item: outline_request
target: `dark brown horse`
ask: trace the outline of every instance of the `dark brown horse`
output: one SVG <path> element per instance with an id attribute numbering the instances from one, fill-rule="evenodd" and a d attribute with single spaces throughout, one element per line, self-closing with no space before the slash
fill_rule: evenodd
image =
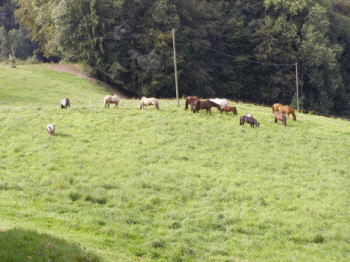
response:
<path id="1" fill-rule="evenodd" d="M 281 113 L 277 110 L 274 115 L 275 119 L 275 123 L 278 123 L 276 122 L 281 121 L 282 123 L 282 125 L 286 126 L 287 120 L 285 115 Z"/>
<path id="2" fill-rule="evenodd" d="M 185 110 L 188 110 L 188 106 L 190 106 L 190 109 L 193 113 L 194 109 L 194 105 L 196 101 L 198 101 L 199 98 L 196 96 L 188 96 L 187 98 L 186 96 Z"/>
<path id="3" fill-rule="evenodd" d="M 209 112 L 211 116 L 211 108 L 214 107 L 218 108 L 219 111 L 221 111 L 221 106 L 209 100 L 203 101 L 197 100 L 194 104 L 194 113 L 198 112 L 201 109 L 206 109 L 206 115 Z"/>
<path id="4" fill-rule="evenodd" d="M 233 115 L 237 115 L 237 111 L 236 107 L 232 106 L 225 106 L 221 108 L 220 112 L 223 113 L 221 112 L 226 112 L 226 114 L 229 112 L 233 112 Z"/>
<path id="5" fill-rule="evenodd" d="M 243 115 L 245 116 L 241 116 L 240 119 L 240 125 L 244 125 L 244 123 L 246 123 L 250 124 L 251 127 L 259 127 L 260 125 L 255 118 L 247 116 L 248 115 Z"/>
<path id="6" fill-rule="evenodd" d="M 286 106 L 282 105 L 280 105 L 278 106 L 276 111 L 278 110 L 279 112 L 288 116 L 289 119 L 289 114 L 292 114 L 294 122 L 295 120 L 296 122 L 296 116 L 294 112 L 294 109 L 287 105 Z"/>

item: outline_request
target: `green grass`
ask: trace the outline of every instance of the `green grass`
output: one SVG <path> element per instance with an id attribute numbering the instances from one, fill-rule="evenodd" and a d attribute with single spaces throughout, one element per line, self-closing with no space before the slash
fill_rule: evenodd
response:
<path id="1" fill-rule="evenodd" d="M 349 210 L 349 163 L 350 129 L 347 121 L 297 113 L 297 121 L 287 121 L 287 128 L 275 123 L 270 108 L 230 102 L 238 108 L 238 116 L 221 114 L 214 108 L 210 117 L 202 110 L 198 115 L 184 111 L 184 102 L 177 108 L 175 100 L 160 100 L 160 112 L 151 107 L 147 110 L 137 110 L 138 100 L 122 100 L 118 108 L 103 109 L 102 101 L 107 92 L 73 76 L 50 71 L 41 66 L 5 68 L 6 74 L 0 70 L 0 104 L 0 120 L 0 231 L 18 228 L 41 235 L 53 237 L 69 243 L 74 243 L 105 261 L 348 261 L 350 257 Z M 3 89 L 3 80 L 10 82 L 9 78 L 24 77 L 19 73 L 32 74 L 35 79 L 47 79 L 40 85 L 28 84 L 28 97 L 38 97 L 27 101 L 20 91 L 19 80 Z M 239 125 L 239 116 L 249 112 L 261 123 L 260 128 Z M 65 110 L 59 109 L 59 98 L 70 97 L 72 108 Z M 48 136 L 44 128 L 49 122 L 56 125 L 56 136 Z M 56 81 L 54 94 L 44 86 L 52 80 Z M 18 240 L 14 236 L 12 246 L 16 247 Z M 84 99 L 80 95 L 86 87 Z M 12 90 L 16 96 L 11 99 Z"/>
<path id="2" fill-rule="evenodd" d="M 87 261 L 96 262 L 101 261 L 98 257 L 85 251 L 79 245 L 51 237 L 53 236 L 43 234 L 39 234 L 32 230 L 24 230 L 15 228 L 4 232 L 0 232 L 0 260 L 3 261 L 56 261 L 68 262 L 72 261 Z"/>

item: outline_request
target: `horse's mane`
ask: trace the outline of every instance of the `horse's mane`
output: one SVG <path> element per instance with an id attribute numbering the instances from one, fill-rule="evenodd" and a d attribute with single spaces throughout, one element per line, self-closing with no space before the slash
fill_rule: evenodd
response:
<path id="1" fill-rule="evenodd" d="M 206 100 L 208 103 L 209 101 L 209 105 L 210 104 L 214 107 L 222 107 L 220 105 L 210 100 Z"/>

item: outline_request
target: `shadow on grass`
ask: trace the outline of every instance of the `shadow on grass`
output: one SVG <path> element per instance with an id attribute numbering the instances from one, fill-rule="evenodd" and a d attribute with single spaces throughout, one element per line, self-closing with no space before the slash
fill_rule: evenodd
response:
<path id="1" fill-rule="evenodd" d="M 70 137 L 73 135 L 69 134 L 57 133 L 56 132 L 54 136 L 63 137 Z"/>
<path id="2" fill-rule="evenodd" d="M 40 234 L 35 231 L 16 228 L 5 231 L 0 231 L 0 261 L 55 261 L 74 262 L 81 261 L 98 262 L 102 261 L 99 257 L 91 253 L 87 252 L 80 246 L 78 244 L 70 243 L 64 240 L 56 238 L 46 234 Z"/>

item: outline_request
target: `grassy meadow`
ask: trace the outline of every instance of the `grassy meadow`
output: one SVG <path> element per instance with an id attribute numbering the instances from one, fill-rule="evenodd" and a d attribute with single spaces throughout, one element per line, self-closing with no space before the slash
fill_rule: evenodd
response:
<path id="1" fill-rule="evenodd" d="M 311 115 L 297 114 L 297 121 L 288 121 L 286 128 L 275 122 L 270 108 L 231 102 L 238 109 L 238 116 L 220 114 L 214 107 L 211 116 L 202 111 L 198 114 L 185 112 L 183 99 L 178 108 L 176 101 L 161 99 L 159 112 L 150 106 L 145 110 L 138 110 L 138 100 L 121 100 L 118 108 L 103 109 L 103 97 L 110 92 L 72 75 L 48 70 L 44 65 L 8 67 L 0 65 L 0 261 L 238 261 L 350 261 L 349 167 L 350 126 L 348 121 Z M 250 112 L 260 123 L 260 128 L 239 125 L 239 116 Z M 61 110 L 58 102 L 65 97 L 71 98 L 71 109 Z M 48 136 L 44 128 L 51 122 L 56 128 L 55 136 Z M 74 251 L 66 251 L 71 244 L 75 247 Z"/>

